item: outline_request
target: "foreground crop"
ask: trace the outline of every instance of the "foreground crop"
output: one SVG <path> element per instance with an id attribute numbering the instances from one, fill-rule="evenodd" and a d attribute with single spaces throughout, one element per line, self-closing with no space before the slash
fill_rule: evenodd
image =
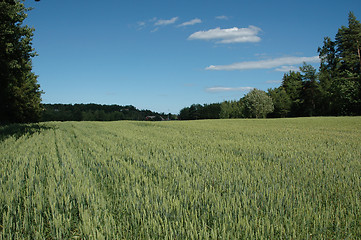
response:
<path id="1" fill-rule="evenodd" d="M 358 239 L 361 235 L 361 118 L 308 118 L 302 119 L 266 120 L 222 120 L 179 122 L 75 122 L 9 126 L 1 128 L 0 145 L 0 239 L 69 239 L 73 238 L 100 239 L 280 239 Z"/>

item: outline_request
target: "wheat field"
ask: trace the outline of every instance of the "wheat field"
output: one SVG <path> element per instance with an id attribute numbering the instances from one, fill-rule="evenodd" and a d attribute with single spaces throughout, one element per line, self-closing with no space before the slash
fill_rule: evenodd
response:
<path id="1" fill-rule="evenodd" d="M 0 239 L 361 239 L 361 117 L 324 118 L 213 120 L 190 121 L 150 122 L 120 121 L 116 122 L 56 122 L 22 125 L 0 126 Z"/>

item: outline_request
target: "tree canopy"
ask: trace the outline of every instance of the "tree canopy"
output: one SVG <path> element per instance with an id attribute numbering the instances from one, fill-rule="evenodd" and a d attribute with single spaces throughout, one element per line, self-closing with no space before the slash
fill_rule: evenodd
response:
<path id="1" fill-rule="evenodd" d="M 41 110 L 41 95 L 40 86 L 37 81 L 37 77 L 32 71 L 32 63 L 31 59 L 36 55 L 32 46 L 33 29 L 23 25 L 23 21 L 26 19 L 28 10 L 20 0 L 1 0 L 0 3 L 0 123 L 25 122 L 32 122 L 40 120 Z"/>
<path id="2" fill-rule="evenodd" d="M 245 107 L 246 117 L 255 118 L 265 118 L 269 113 L 273 112 L 274 108 L 273 101 L 272 103 L 272 98 L 268 96 L 266 92 L 256 89 L 254 89 L 248 93 L 244 98 L 243 100 L 245 104 Z"/>
<path id="3" fill-rule="evenodd" d="M 149 120 L 153 121 L 170 119 L 168 120 L 174 120 L 176 117 L 171 114 L 167 114 L 154 112 L 149 110 L 140 110 L 135 107 L 131 105 L 124 106 L 116 105 L 84 104 L 43 104 L 44 109 L 42 116 L 41 121 L 106 121 L 129 120 Z"/>

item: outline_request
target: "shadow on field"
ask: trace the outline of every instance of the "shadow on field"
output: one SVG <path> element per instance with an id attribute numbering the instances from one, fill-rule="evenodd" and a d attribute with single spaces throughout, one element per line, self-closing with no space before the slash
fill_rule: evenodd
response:
<path id="1" fill-rule="evenodd" d="M 53 127 L 48 126 L 40 124 L 35 123 L 33 124 L 16 124 L 4 125 L 0 125 L 0 142 L 1 142 L 10 137 L 14 137 L 17 139 L 25 135 L 29 135 L 29 136 L 42 131 L 42 130 L 46 130 L 53 129 Z"/>

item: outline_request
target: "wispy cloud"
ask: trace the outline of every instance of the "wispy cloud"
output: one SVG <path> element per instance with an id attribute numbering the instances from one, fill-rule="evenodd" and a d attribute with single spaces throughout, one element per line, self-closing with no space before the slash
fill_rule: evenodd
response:
<path id="1" fill-rule="evenodd" d="M 187 26 L 194 25 L 202 22 L 201 19 L 197 18 L 191 20 L 178 25 L 178 27 L 182 27 Z"/>
<path id="2" fill-rule="evenodd" d="M 137 22 L 137 29 L 139 30 L 143 29 L 146 25 L 146 22 L 144 21 L 141 21 Z"/>
<path id="3" fill-rule="evenodd" d="M 269 80 L 264 83 L 271 84 L 277 84 L 282 82 L 282 80 Z"/>
<path id="4" fill-rule="evenodd" d="M 178 20 L 178 17 L 174 17 L 168 20 L 161 19 L 157 20 L 154 24 L 156 26 L 163 26 L 173 24 Z"/>
<path id="5" fill-rule="evenodd" d="M 151 33 L 157 32 L 159 29 L 159 27 L 154 28 L 152 31 L 151 29 Z"/>
<path id="6" fill-rule="evenodd" d="M 235 70 L 261 69 L 269 69 L 273 68 L 280 67 L 279 69 L 286 69 L 286 65 L 288 66 L 298 64 L 302 64 L 303 62 L 314 63 L 318 63 L 320 60 L 318 56 L 315 56 L 311 57 L 285 57 L 265 60 L 257 61 L 250 61 L 234 63 L 229 65 L 213 65 L 206 67 L 206 70 L 224 70 L 228 71 Z"/>
<path id="7" fill-rule="evenodd" d="M 275 69 L 275 71 L 284 72 L 295 71 L 295 72 L 299 71 L 299 68 L 294 66 L 282 66 L 280 67 Z"/>
<path id="8" fill-rule="evenodd" d="M 212 93 L 221 92 L 229 92 L 234 91 L 247 92 L 252 90 L 253 89 L 255 88 L 251 87 L 209 87 L 211 88 L 206 88 L 205 91 L 208 92 Z"/>
<path id="9" fill-rule="evenodd" d="M 229 18 L 227 16 L 223 15 L 219 16 L 214 17 L 219 20 L 228 20 Z"/>
<path id="10" fill-rule="evenodd" d="M 252 26 L 252 25 L 247 28 L 239 28 L 235 27 L 227 29 L 223 29 L 219 28 L 211 29 L 207 31 L 199 31 L 192 34 L 187 38 L 190 40 L 218 40 L 217 43 L 226 43 L 224 44 L 230 43 L 253 42 L 258 42 L 262 39 L 257 35 L 261 30 L 261 29 L 255 26 Z"/>

